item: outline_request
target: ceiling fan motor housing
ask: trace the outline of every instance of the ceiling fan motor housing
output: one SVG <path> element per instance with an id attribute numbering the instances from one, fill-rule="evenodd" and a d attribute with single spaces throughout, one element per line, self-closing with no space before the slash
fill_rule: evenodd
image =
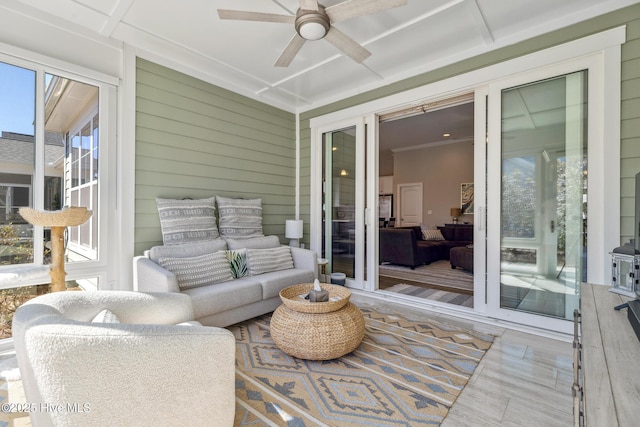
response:
<path id="1" fill-rule="evenodd" d="M 330 29 L 330 19 L 323 6 L 318 5 L 318 11 L 310 10 L 298 9 L 295 21 L 295 30 L 301 37 L 307 40 L 318 40 L 324 38 Z"/>

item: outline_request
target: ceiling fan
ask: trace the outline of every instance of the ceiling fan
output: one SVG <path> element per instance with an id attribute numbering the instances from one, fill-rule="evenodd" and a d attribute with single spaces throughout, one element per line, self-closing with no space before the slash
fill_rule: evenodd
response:
<path id="1" fill-rule="evenodd" d="M 274 65 L 278 67 L 287 67 L 306 41 L 318 40 L 324 38 L 333 45 L 356 62 L 361 63 L 372 54 L 369 51 L 341 31 L 334 27 L 333 23 L 372 13 L 408 4 L 408 0 L 349 0 L 326 8 L 315 0 L 299 0 L 299 8 L 295 16 L 245 11 L 218 9 L 218 14 L 221 19 L 267 22 L 294 24 L 296 33 L 284 50 Z"/>

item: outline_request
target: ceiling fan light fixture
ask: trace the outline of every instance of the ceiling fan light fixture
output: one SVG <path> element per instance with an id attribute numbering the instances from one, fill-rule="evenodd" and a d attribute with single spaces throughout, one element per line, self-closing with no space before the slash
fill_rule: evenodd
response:
<path id="1" fill-rule="evenodd" d="M 322 38 L 326 35 L 327 31 L 323 25 L 317 22 L 306 22 L 300 26 L 299 31 L 300 36 L 307 40 L 318 40 Z"/>
<path id="2" fill-rule="evenodd" d="M 303 38 L 310 41 L 317 40 L 324 38 L 330 29 L 330 20 L 323 7 L 319 5 L 318 11 L 299 9 L 296 15 L 295 24 L 296 32 Z"/>

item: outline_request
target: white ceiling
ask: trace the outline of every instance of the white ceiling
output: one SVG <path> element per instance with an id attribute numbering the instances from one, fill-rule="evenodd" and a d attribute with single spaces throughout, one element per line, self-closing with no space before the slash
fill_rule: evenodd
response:
<path id="1" fill-rule="evenodd" d="M 170 57 L 179 50 L 193 60 L 191 64 L 184 64 L 181 55 L 180 64 L 188 69 L 197 69 L 199 75 L 216 84 L 292 112 L 304 111 L 476 55 L 505 46 L 635 3 L 635 0 L 409 0 L 408 5 L 337 23 L 336 27 L 370 50 L 373 54 L 361 64 L 356 64 L 325 40 L 306 43 L 288 68 L 275 68 L 273 64 L 294 34 L 293 25 L 262 22 L 224 21 L 219 19 L 216 10 L 220 8 L 293 15 L 298 7 L 298 0 L 20 0 L 2 2 L 3 7 L 37 12 L 38 18 L 69 29 L 78 24 L 102 37 L 127 43 L 153 55 Z M 342 0 L 320 0 L 326 6 L 336 5 Z"/>

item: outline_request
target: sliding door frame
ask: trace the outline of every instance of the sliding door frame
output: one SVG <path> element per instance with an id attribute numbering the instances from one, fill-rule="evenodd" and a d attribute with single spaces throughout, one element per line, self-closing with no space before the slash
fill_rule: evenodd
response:
<path id="1" fill-rule="evenodd" d="M 487 312 L 491 317 L 566 333 L 572 333 L 573 322 L 568 319 L 563 319 L 504 308 L 500 308 L 500 275 L 501 221 L 502 125 L 502 90 L 583 71 L 588 72 L 587 127 L 587 151 L 589 169 L 587 194 L 588 248 L 592 247 L 591 240 L 601 232 L 603 220 L 598 214 L 598 206 L 602 200 L 602 191 L 594 177 L 603 176 L 603 163 L 598 157 L 605 145 L 602 137 L 604 133 L 603 112 L 604 98 L 603 65 L 603 55 L 595 54 L 589 56 L 497 80 L 489 85 L 488 124 L 489 138 L 487 163 L 488 167 L 487 184 L 488 205 L 487 244 L 487 279 L 488 283 L 487 298 Z M 597 274 L 604 255 L 594 250 L 587 250 L 587 278 Z"/>
<path id="2" fill-rule="evenodd" d="M 335 124 L 346 121 L 352 124 L 358 119 L 368 123 L 367 159 L 370 173 L 377 173 L 377 129 L 375 117 L 428 102 L 450 98 L 467 93 L 474 93 L 476 106 L 475 141 L 475 202 L 477 206 L 474 249 L 476 270 L 479 274 L 483 266 L 499 265 L 499 261 L 487 253 L 485 265 L 482 243 L 485 233 L 493 233 L 486 213 L 493 200 L 489 193 L 485 204 L 483 184 L 486 142 L 496 137 L 486 137 L 485 118 L 478 106 L 485 105 L 490 86 L 500 80 L 546 67 L 563 66 L 568 63 L 587 59 L 598 63 L 598 69 L 590 73 L 590 97 L 601 101 L 601 109 L 591 113 L 589 119 L 600 122 L 597 133 L 589 136 L 589 226 L 588 247 L 589 282 L 599 284 L 608 284 L 609 263 L 608 252 L 619 244 L 620 232 L 620 88 L 621 46 L 626 40 L 625 27 L 619 27 L 579 39 L 410 90 L 310 119 L 311 135 L 311 243 L 314 250 L 319 248 L 317 234 L 312 230 L 319 230 L 321 223 L 321 208 L 318 196 L 321 190 L 317 172 L 321 159 L 317 141 L 321 140 L 321 129 L 340 128 Z M 377 277 L 378 240 L 374 233 L 367 233 L 367 277 Z M 487 313 L 487 296 L 482 276 L 475 281 L 474 298 L 474 313 L 490 317 L 492 313 Z M 376 224 L 374 207 L 377 199 L 377 180 L 369 176 L 367 184 L 367 200 L 371 202 L 365 215 L 368 224 Z M 369 281 L 364 289 L 371 292 L 378 287 Z M 490 105 L 488 113 L 493 114 Z M 375 166 L 370 166 L 375 159 Z"/>
<path id="3" fill-rule="evenodd" d="M 311 225 L 310 240 L 310 248 L 322 257 L 323 230 L 322 226 L 323 216 L 322 195 L 330 186 L 330 182 L 325 189 L 322 179 L 323 174 L 322 159 L 325 154 L 323 150 L 324 134 L 355 127 L 356 138 L 355 157 L 355 204 L 354 209 L 355 213 L 354 262 L 354 277 L 347 279 L 347 286 L 362 289 L 364 285 L 364 259 L 365 249 L 364 245 L 365 221 L 365 142 L 366 138 L 365 129 L 365 121 L 363 117 L 354 117 L 348 119 L 334 122 L 328 125 L 313 129 L 311 135 L 311 157 L 316 160 L 311 162 L 311 202 L 310 221 Z M 331 250 L 331 244 L 326 244 L 325 251 Z M 329 209 L 328 205 L 325 209 Z"/>

